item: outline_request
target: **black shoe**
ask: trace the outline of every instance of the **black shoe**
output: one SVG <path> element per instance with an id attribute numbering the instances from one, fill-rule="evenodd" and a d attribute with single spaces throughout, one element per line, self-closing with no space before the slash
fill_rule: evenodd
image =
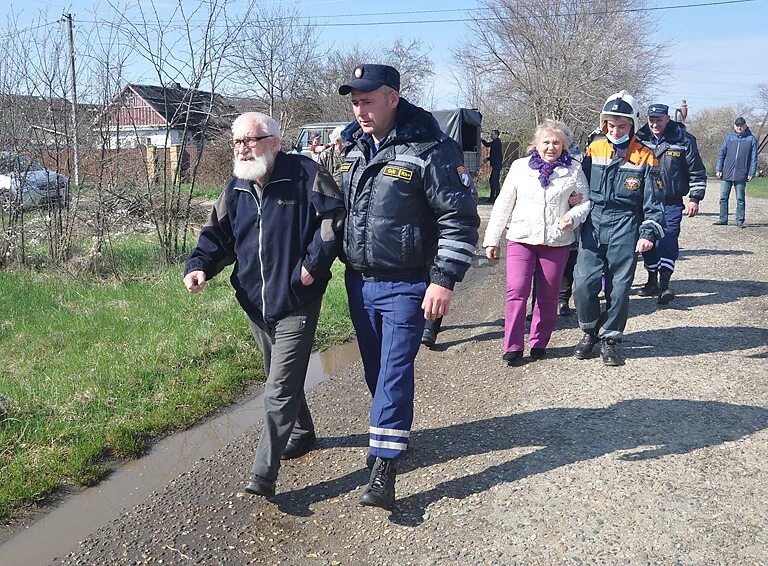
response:
<path id="1" fill-rule="evenodd" d="M 507 362 L 508 365 L 512 365 L 523 358 L 523 351 L 512 351 L 510 352 L 505 352 L 502 357 L 503 361 Z"/>
<path id="2" fill-rule="evenodd" d="M 658 293 L 657 304 L 661 305 L 665 305 L 671 302 L 675 298 L 675 294 L 669 287 L 672 271 L 665 270 L 660 272 Z"/>
<path id="3" fill-rule="evenodd" d="M 275 496 L 275 482 L 266 479 L 254 474 L 246 484 L 245 483 L 244 491 L 250 494 L 258 495 L 266 497 Z"/>
<path id="4" fill-rule="evenodd" d="M 657 272 L 653 271 L 648 271 L 648 280 L 646 284 L 638 291 L 638 295 L 646 297 L 658 295 L 659 291 L 658 280 L 658 276 Z"/>
<path id="5" fill-rule="evenodd" d="M 391 459 L 387 459 L 377 458 L 372 471 L 367 489 L 363 494 L 360 500 L 361 505 L 378 507 L 391 510 L 395 500 L 395 484 L 396 470 L 395 461 Z"/>
<path id="6" fill-rule="evenodd" d="M 737 222 L 736 225 L 739 228 L 745 228 L 745 223 L 743 222 Z"/>
<path id="7" fill-rule="evenodd" d="M 620 366 L 624 365 L 624 359 L 619 353 L 616 346 L 617 343 L 615 339 L 611 338 L 606 338 L 602 340 L 601 347 L 601 354 L 604 365 L 609 366 Z"/>
<path id="8" fill-rule="evenodd" d="M 288 460 L 300 457 L 306 454 L 317 447 L 317 439 L 315 433 L 298 438 L 290 438 L 285 448 L 281 457 L 281 460 Z"/>
<path id="9" fill-rule="evenodd" d="M 530 349 L 530 357 L 534 360 L 541 360 L 545 358 L 547 354 L 546 348 L 536 348 L 534 347 Z"/>
<path id="10" fill-rule="evenodd" d="M 571 314 L 571 310 L 569 306 L 568 301 L 560 301 L 558 305 L 558 315 L 561 316 L 568 316 Z"/>
<path id="11" fill-rule="evenodd" d="M 578 359 L 584 359 L 588 358 L 598 340 L 596 334 L 585 332 L 581 340 L 577 344 L 574 349 L 574 356 Z"/>
<path id="12" fill-rule="evenodd" d="M 726 225 L 729 223 L 726 221 L 719 220 L 714 222 L 713 221 L 713 225 Z"/>
<path id="13" fill-rule="evenodd" d="M 424 329 L 421 340 L 421 343 L 429 348 L 433 347 L 436 344 L 437 334 L 434 330 L 426 328 L 428 329 Z"/>

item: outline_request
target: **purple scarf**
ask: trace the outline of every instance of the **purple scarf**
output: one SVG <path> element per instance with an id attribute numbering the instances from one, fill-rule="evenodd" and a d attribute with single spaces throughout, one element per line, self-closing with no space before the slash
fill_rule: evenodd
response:
<path id="1" fill-rule="evenodd" d="M 557 166 L 569 167 L 572 162 L 572 158 L 568 152 L 564 150 L 561 154 L 555 161 L 551 163 L 541 158 L 536 149 L 531 149 L 528 155 L 530 156 L 529 167 L 539 171 L 539 175 L 538 178 L 543 189 L 547 187 L 549 183 L 549 177 Z"/>

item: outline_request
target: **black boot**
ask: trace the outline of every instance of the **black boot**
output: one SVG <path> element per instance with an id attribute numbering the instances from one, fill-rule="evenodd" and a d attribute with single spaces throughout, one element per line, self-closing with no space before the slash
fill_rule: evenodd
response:
<path id="1" fill-rule="evenodd" d="M 395 483 L 396 471 L 395 460 L 387 459 L 377 458 L 373 467 L 367 489 L 363 494 L 360 500 L 360 505 L 380 507 L 390 511 L 395 501 Z"/>
<path id="2" fill-rule="evenodd" d="M 624 365 L 624 360 L 616 347 L 617 343 L 615 339 L 611 338 L 606 338 L 602 340 L 601 347 L 601 354 L 604 365 L 609 366 L 620 366 Z"/>
<path id="3" fill-rule="evenodd" d="M 571 310 L 569 306 L 569 304 L 567 300 L 560 300 L 558 304 L 558 315 L 561 316 L 568 316 L 571 314 Z"/>
<path id="4" fill-rule="evenodd" d="M 574 349 L 574 354 L 577 359 L 586 359 L 590 354 L 594 346 L 597 342 L 597 337 L 595 333 L 589 332 L 585 332 L 581 340 L 577 344 Z"/>
<path id="5" fill-rule="evenodd" d="M 665 305 L 671 302 L 675 298 L 675 294 L 669 287 L 670 279 L 673 272 L 666 270 L 660 272 L 657 304 L 661 305 Z"/>
<path id="6" fill-rule="evenodd" d="M 648 271 L 648 280 L 646 284 L 638 291 L 638 296 L 654 296 L 659 293 L 658 278 L 658 273 L 655 271 Z"/>

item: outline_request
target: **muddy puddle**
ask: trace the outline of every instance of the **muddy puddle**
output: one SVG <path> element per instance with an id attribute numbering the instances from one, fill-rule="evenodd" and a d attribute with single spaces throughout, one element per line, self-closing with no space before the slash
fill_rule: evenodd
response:
<path id="1" fill-rule="evenodd" d="M 218 415 L 194 428 L 174 434 L 158 442 L 145 457 L 125 463 L 98 485 L 84 490 L 53 504 L 49 512 L 27 527 L 17 532 L 0 545 L 0 564 L 18 566 L 48 564 L 75 549 L 80 541 L 109 521 L 142 502 L 153 492 L 159 490 L 202 458 L 209 458 L 219 450 L 261 422 L 263 415 L 262 394 L 255 394 L 226 408 Z M 359 352 L 355 341 L 311 356 L 305 389 L 309 390 L 328 379 L 340 369 L 359 359 Z"/>

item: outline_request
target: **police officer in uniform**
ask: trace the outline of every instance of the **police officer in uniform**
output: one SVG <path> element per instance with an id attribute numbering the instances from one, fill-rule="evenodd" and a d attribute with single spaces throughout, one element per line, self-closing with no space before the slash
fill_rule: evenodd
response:
<path id="1" fill-rule="evenodd" d="M 666 305 L 676 297 L 669 284 L 679 253 L 679 239 L 681 220 L 684 212 L 689 218 L 698 215 L 700 202 L 704 197 L 706 186 L 706 170 L 699 152 L 695 137 L 686 131 L 685 125 L 671 119 L 668 113 L 668 106 L 658 103 L 650 105 L 647 109 L 648 123 L 638 130 L 637 139 L 652 150 L 659 161 L 660 172 L 664 187 L 664 207 L 666 226 L 665 235 L 655 247 L 643 254 L 644 266 L 648 273 L 648 281 L 638 293 L 641 296 L 657 296 L 657 304 Z M 689 194 L 689 202 L 685 205 L 682 198 Z"/>
<path id="2" fill-rule="evenodd" d="M 663 186 L 659 177 L 658 162 L 652 151 L 636 140 L 640 113 L 635 98 L 624 90 L 608 98 L 600 115 L 602 135 L 597 136 L 587 148 L 582 166 L 589 183 L 589 198 L 593 205 L 582 229 L 575 272 L 574 296 L 580 327 L 585 333 L 573 352 L 576 358 L 583 359 L 589 356 L 595 344 L 600 340 L 603 363 L 608 366 L 624 365 L 624 360 L 616 346 L 622 339 L 629 312 L 629 294 L 639 253 L 649 251 L 664 235 Z M 601 313 L 599 296 L 604 272 L 605 278 L 606 311 Z"/>
<path id="3" fill-rule="evenodd" d="M 388 65 L 364 64 L 355 68 L 351 80 L 338 88 L 341 95 L 350 95 L 355 120 L 343 130 L 342 186 L 348 217 L 343 239 L 343 254 L 347 268 L 345 277 L 351 318 L 355 327 L 367 383 L 373 397 L 370 417 L 369 464 L 372 468 L 369 484 L 359 503 L 390 509 L 395 499 L 395 479 L 397 460 L 407 450 L 413 417 L 414 361 L 419 348 L 425 320 L 448 315 L 455 283 L 461 280 L 469 266 L 477 243 L 479 219 L 470 189 L 472 180 L 462 165 L 464 155 L 457 143 L 442 132 L 431 114 L 399 97 L 400 73 Z"/>

